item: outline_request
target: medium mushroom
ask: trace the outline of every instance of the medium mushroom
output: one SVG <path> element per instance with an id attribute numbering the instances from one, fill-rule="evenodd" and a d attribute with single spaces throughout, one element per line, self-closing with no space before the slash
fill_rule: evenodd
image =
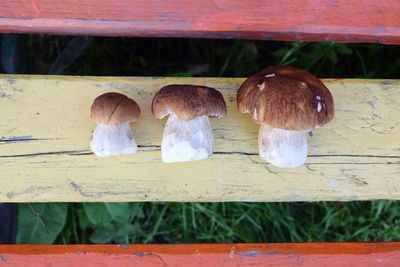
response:
<path id="1" fill-rule="evenodd" d="M 125 154 L 134 154 L 137 150 L 137 145 L 131 131 L 130 122 L 135 122 L 138 118 L 140 114 L 140 109 L 137 103 L 133 100 L 122 94 L 112 92 L 99 95 L 94 101 L 91 107 L 91 118 L 96 122 L 97 126 L 94 131 L 91 139 L 90 148 L 97 156 L 104 157 Z"/>
<path id="2" fill-rule="evenodd" d="M 331 94 L 320 80 L 305 70 L 287 66 L 271 66 L 256 74 L 248 78 L 240 87 L 237 93 L 237 100 L 238 110 L 242 113 L 251 113 L 252 119 L 256 122 L 260 124 L 259 137 L 259 154 L 261 158 L 278 167 L 294 168 L 300 166 L 305 162 L 308 151 L 308 139 L 309 132 L 316 128 L 320 127 L 332 120 L 334 113 L 334 102 Z"/>
<path id="3" fill-rule="evenodd" d="M 188 161 L 195 160 L 200 160 L 212 155 L 213 151 L 214 139 L 209 117 L 213 117 L 222 118 L 226 113 L 226 104 L 221 93 L 215 89 L 203 86 L 193 85 L 169 85 L 160 89 L 155 95 L 152 102 L 152 113 L 157 119 L 161 119 L 168 115 L 170 115 L 166 123 L 163 136 L 161 148 L 162 152 L 162 160 L 167 163 Z"/>

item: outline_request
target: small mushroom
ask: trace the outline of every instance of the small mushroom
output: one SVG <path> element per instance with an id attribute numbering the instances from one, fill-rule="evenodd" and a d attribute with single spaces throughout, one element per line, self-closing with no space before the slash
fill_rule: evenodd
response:
<path id="1" fill-rule="evenodd" d="M 133 100 L 122 94 L 112 92 L 99 95 L 94 101 L 91 107 L 91 118 L 96 122 L 97 126 L 93 133 L 90 144 L 90 148 L 98 157 L 104 157 L 125 154 L 134 154 L 137 150 L 137 145 L 131 131 L 130 122 L 133 122 L 137 120 L 140 114 L 140 109 L 137 103 Z"/>
<path id="2" fill-rule="evenodd" d="M 170 115 L 166 123 L 163 136 L 161 148 L 162 152 L 162 160 L 167 163 L 200 160 L 212 155 L 213 151 L 214 139 L 209 117 L 213 117 L 222 118 L 226 113 L 226 104 L 221 93 L 214 89 L 209 87 L 193 85 L 169 85 L 162 88 L 155 94 L 152 104 L 152 113 L 157 119 L 161 119 L 168 115 Z"/>
<path id="3" fill-rule="evenodd" d="M 252 119 L 256 122 L 260 124 L 259 137 L 259 154 L 261 158 L 278 167 L 294 168 L 303 165 L 306 159 L 308 151 L 308 133 L 314 129 L 322 126 L 332 120 L 334 113 L 334 102 L 331 94 L 320 80 L 305 70 L 287 66 L 272 66 L 248 78 L 240 87 L 237 93 L 237 100 L 238 110 L 242 113 L 251 113 Z"/>

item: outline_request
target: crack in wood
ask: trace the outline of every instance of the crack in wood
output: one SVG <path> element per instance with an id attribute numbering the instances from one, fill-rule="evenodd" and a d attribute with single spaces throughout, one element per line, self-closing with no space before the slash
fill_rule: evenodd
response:
<path id="1" fill-rule="evenodd" d="M 15 136 L 17 137 L 1 138 L 0 139 L 0 144 L 16 143 L 23 142 L 38 141 L 51 140 L 55 140 L 57 139 L 47 138 L 34 138 L 31 136 Z"/>
<path id="2" fill-rule="evenodd" d="M 86 193 L 87 192 L 82 191 L 82 190 L 78 184 L 73 181 L 71 181 L 70 184 L 74 191 L 78 192 L 78 193 L 84 197 L 91 197 L 91 195 Z"/>
<path id="3" fill-rule="evenodd" d="M 333 157 L 348 157 L 353 158 L 351 157 L 358 158 L 383 158 L 396 159 L 400 159 L 400 156 L 390 155 L 384 156 L 386 155 L 364 155 L 346 154 L 310 154 L 312 155 L 308 155 L 308 157 L 317 158 L 328 157 L 326 158 Z M 250 156 L 256 156 L 260 155 L 257 153 L 237 152 L 236 151 L 228 152 L 216 151 L 218 152 L 214 152 L 214 154 L 221 155 L 229 155 L 236 154 Z"/>
<path id="4" fill-rule="evenodd" d="M 93 153 L 89 150 L 69 150 L 63 151 L 43 152 L 27 154 L 9 155 L 0 155 L 0 158 L 10 158 L 31 157 L 53 155 L 58 155 L 81 156 L 92 155 Z M 339 157 L 350 158 L 371 158 L 394 159 L 400 159 L 400 156 L 392 155 L 365 155 L 343 154 L 316 154 L 312 155 L 308 155 L 308 157 L 313 158 L 335 158 Z M 253 153 L 233 151 L 229 152 L 219 151 L 214 152 L 215 155 L 233 155 L 254 156 L 258 156 L 258 153 Z M 138 145 L 139 148 L 141 148 L 141 152 L 149 152 L 160 151 L 161 147 L 157 145 Z M 400 164 L 400 162 L 388 162 L 384 163 L 380 162 L 372 163 L 350 163 L 330 162 L 325 163 L 306 163 L 309 164 Z M 262 164 L 265 162 L 259 162 Z"/>
<path id="5" fill-rule="evenodd" d="M 230 152 L 217 151 L 213 152 L 213 154 L 218 155 L 232 155 L 236 154 L 250 156 L 256 156 L 259 154 L 257 153 L 240 152 L 234 151 Z"/>
<path id="6" fill-rule="evenodd" d="M 28 154 L 10 155 L 4 155 L 0 156 L 0 158 L 10 158 L 29 157 L 41 156 L 50 155 L 65 155 L 65 154 L 73 156 L 85 155 L 89 155 L 94 153 L 87 151 L 89 150 L 70 150 L 68 151 L 63 151 L 47 152 L 43 152 Z"/>
<path id="7" fill-rule="evenodd" d="M 400 159 L 400 156 L 390 155 L 368 155 L 350 154 L 315 154 L 313 155 L 308 155 L 308 157 L 352 157 L 356 158 L 360 157 L 373 158 L 389 158 Z"/>

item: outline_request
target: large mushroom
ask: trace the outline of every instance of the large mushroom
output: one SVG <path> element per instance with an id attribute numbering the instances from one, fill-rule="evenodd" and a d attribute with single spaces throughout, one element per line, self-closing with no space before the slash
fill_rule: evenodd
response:
<path id="1" fill-rule="evenodd" d="M 155 95 L 152 102 L 152 113 L 157 119 L 161 119 L 168 115 L 170 115 L 166 123 L 161 146 L 162 152 L 162 160 L 167 163 L 188 161 L 195 160 L 200 160 L 212 155 L 213 151 L 214 139 L 209 117 L 223 117 L 226 113 L 226 104 L 221 93 L 214 89 L 209 87 L 194 85 L 169 85 L 160 89 Z"/>
<path id="2" fill-rule="evenodd" d="M 308 138 L 309 132 L 316 128 L 320 127 L 332 120 L 334 113 L 334 102 L 331 94 L 320 80 L 305 70 L 287 66 L 271 66 L 256 74 L 248 78 L 240 87 L 237 93 L 237 100 L 238 110 L 242 113 L 251 113 L 252 119 L 256 122 L 260 124 L 259 137 L 259 154 L 261 158 L 278 167 L 294 168 L 303 165 L 306 159 L 308 151 Z"/>
<path id="3" fill-rule="evenodd" d="M 90 148 L 98 157 L 104 157 L 125 154 L 132 154 L 137 152 L 137 145 L 131 131 L 130 122 L 133 122 L 137 120 L 140 114 L 140 109 L 137 103 L 133 100 L 122 94 L 112 92 L 99 95 L 94 101 L 91 107 L 91 118 L 96 122 L 97 126 L 93 133 L 90 144 Z"/>

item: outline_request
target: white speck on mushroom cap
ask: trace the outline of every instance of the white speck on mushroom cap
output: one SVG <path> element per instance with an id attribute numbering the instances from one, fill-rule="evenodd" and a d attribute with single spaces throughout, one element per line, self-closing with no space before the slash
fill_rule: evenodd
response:
<path id="1" fill-rule="evenodd" d="M 260 91 L 264 90 L 265 88 L 265 82 L 264 82 L 261 84 L 257 85 Z"/>
<path id="2" fill-rule="evenodd" d="M 275 75 L 275 73 L 271 73 L 273 74 L 269 74 L 265 75 L 265 78 L 268 78 L 276 76 Z"/>
<path id="3" fill-rule="evenodd" d="M 317 112 L 321 112 L 322 108 L 321 102 L 318 102 L 317 105 Z"/>
<path id="4" fill-rule="evenodd" d="M 258 115 L 256 107 L 254 110 L 253 108 L 253 112 L 252 116 L 253 114 L 253 119 L 256 120 L 257 120 Z"/>
<path id="5" fill-rule="evenodd" d="M 323 104 L 321 104 L 321 96 L 317 95 L 316 97 L 317 101 L 317 112 L 321 112 L 322 108 L 322 105 L 325 105 Z"/>

